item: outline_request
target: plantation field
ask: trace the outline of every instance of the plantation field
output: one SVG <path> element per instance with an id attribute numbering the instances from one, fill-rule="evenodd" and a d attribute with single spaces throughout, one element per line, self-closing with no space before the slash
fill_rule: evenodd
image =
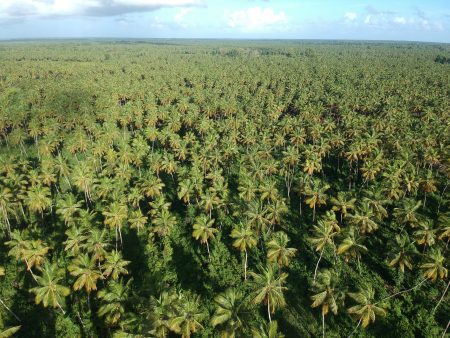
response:
<path id="1" fill-rule="evenodd" d="M 0 337 L 272 337 L 444 337 L 449 334 L 450 306 L 449 295 L 450 187 L 450 44 L 332 41 L 106 40 L 16 41 L 0 42 Z"/>

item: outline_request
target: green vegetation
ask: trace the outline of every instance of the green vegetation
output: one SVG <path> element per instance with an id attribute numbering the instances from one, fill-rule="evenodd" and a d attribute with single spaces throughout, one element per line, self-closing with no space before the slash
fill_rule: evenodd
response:
<path id="1" fill-rule="evenodd" d="M 393 337 L 442 337 L 450 319 L 449 285 L 450 71 L 450 45 L 400 43 L 200 41 L 179 40 L 106 42 L 102 41 L 30 42 L 0 43 L 0 336 L 37 337 Z"/>

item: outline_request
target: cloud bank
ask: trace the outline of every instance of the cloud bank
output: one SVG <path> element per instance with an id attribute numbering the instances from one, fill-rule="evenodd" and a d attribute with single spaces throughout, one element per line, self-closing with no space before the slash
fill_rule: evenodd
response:
<path id="1" fill-rule="evenodd" d="M 61 17 L 78 15 L 79 16 L 113 16 L 136 12 L 143 12 L 154 11 L 166 7 L 185 7 L 200 6 L 203 4 L 202 0 L 0 0 L 0 20 L 18 20 L 30 18 L 42 18 Z"/>
<path id="2" fill-rule="evenodd" d="M 226 22 L 229 27 L 234 28 L 240 29 L 244 31 L 255 31 L 262 30 L 276 26 L 281 27 L 287 22 L 287 18 L 284 11 L 275 12 L 272 8 L 262 8 L 258 6 L 251 8 L 233 11 L 225 11 L 225 14 L 224 14 Z"/>

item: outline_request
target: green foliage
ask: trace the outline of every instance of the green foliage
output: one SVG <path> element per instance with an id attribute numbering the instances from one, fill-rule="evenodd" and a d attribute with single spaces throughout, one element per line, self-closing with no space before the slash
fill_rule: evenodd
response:
<path id="1" fill-rule="evenodd" d="M 445 45 L 399 43 L 266 41 L 144 41 L 3 42 L 0 51 L 0 322 L 1 329 L 19 337 L 270 337 L 347 336 L 438 337 L 443 333 L 448 320 L 449 169 L 449 87 Z"/>

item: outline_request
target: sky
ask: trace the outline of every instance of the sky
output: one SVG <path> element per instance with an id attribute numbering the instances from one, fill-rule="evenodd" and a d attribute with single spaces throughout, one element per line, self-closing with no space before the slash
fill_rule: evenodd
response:
<path id="1" fill-rule="evenodd" d="M 47 38 L 90 38 L 95 37 L 130 38 L 222 38 L 255 39 L 339 39 L 362 40 L 396 40 L 442 42 L 450 43 L 450 0 L 368 0 L 364 1 L 350 0 L 230 0 L 223 1 L 215 0 L 0 0 L 0 39 Z"/>

